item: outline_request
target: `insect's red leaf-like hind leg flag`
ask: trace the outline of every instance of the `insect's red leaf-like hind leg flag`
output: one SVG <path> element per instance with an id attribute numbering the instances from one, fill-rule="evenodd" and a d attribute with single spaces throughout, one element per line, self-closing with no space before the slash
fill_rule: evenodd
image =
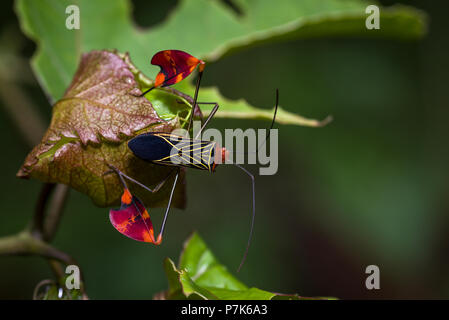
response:
<path id="1" fill-rule="evenodd" d="M 144 95 L 155 88 L 169 86 L 181 81 L 191 74 L 195 68 L 199 65 L 199 76 L 200 78 L 205 66 L 205 62 L 181 50 L 165 50 L 157 52 L 152 58 L 151 64 L 160 66 L 160 70 L 155 79 L 154 85 L 141 95 Z"/>
<path id="2" fill-rule="evenodd" d="M 153 225 L 148 212 L 142 202 L 135 196 L 131 194 L 124 179 L 123 174 L 117 169 L 111 166 L 111 172 L 115 172 L 119 177 L 124 189 L 121 198 L 121 205 L 119 209 L 111 209 L 109 213 L 110 220 L 115 229 L 124 235 L 134 240 L 150 243 L 158 245 L 162 242 L 162 238 L 161 233 L 155 240 Z"/>

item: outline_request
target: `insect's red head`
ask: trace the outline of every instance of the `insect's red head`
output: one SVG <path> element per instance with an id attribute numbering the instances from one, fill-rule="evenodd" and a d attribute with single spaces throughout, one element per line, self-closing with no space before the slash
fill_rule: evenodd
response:
<path id="1" fill-rule="evenodd" d="M 225 163 L 229 157 L 229 152 L 225 147 L 221 147 L 217 146 L 216 150 L 218 151 L 215 154 L 215 159 L 214 163 L 212 167 L 212 172 L 214 172 L 217 165 L 220 164 Z"/>

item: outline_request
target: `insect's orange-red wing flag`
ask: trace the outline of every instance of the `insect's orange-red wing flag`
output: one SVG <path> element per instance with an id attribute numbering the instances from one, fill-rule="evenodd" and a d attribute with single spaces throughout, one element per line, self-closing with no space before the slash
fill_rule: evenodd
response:
<path id="1" fill-rule="evenodd" d="M 201 73 L 204 70 L 205 62 L 181 50 L 165 50 L 157 53 L 152 57 L 151 64 L 160 66 L 161 70 L 157 75 L 155 80 L 154 87 L 163 87 L 172 85 L 186 78 L 195 69 L 197 65 L 200 65 L 199 69 Z"/>
<path id="2" fill-rule="evenodd" d="M 153 226 L 149 214 L 140 200 L 131 194 L 127 188 L 125 188 L 121 199 L 121 206 L 118 210 L 111 209 L 109 215 L 111 223 L 119 232 L 128 237 L 135 240 L 144 242 L 153 243 L 157 245 L 161 243 L 161 236 L 155 241 Z"/>

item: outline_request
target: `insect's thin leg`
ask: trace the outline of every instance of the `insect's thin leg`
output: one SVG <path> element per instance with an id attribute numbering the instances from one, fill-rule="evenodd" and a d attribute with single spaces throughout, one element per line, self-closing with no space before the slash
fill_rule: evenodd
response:
<path id="1" fill-rule="evenodd" d="M 146 190 L 150 191 L 152 193 L 156 193 L 165 183 L 168 179 L 171 174 L 172 174 L 173 170 L 169 172 L 169 173 L 155 188 L 151 189 L 138 181 L 122 173 L 123 176 L 127 179 L 131 181 L 140 186 Z"/>
<path id="2" fill-rule="evenodd" d="M 204 67 L 200 66 L 199 71 L 198 77 L 195 90 L 193 102 L 192 106 L 192 110 L 191 115 L 189 120 L 189 124 L 187 130 L 187 132 L 189 132 L 193 122 L 193 117 L 195 110 L 195 109 L 197 106 L 197 101 L 199 90 L 201 80 L 203 72 Z"/>
<path id="3" fill-rule="evenodd" d="M 153 189 L 153 193 L 154 193 L 160 190 L 161 188 L 175 171 L 175 169 L 171 170 L 165 178 Z"/>
<path id="4" fill-rule="evenodd" d="M 201 133 L 207 125 L 209 122 L 213 117 L 217 111 L 219 107 L 219 104 L 215 102 L 199 102 L 196 104 L 213 104 L 215 105 L 213 109 L 212 110 L 204 123 L 203 123 L 201 128 L 195 137 L 196 140 L 201 134 Z"/>
<path id="5" fill-rule="evenodd" d="M 152 90 L 156 88 L 156 86 L 154 86 L 150 88 L 140 95 L 141 98 L 143 96 Z M 168 81 L 172 79 L 178 75 L 176 74 L 164 80 L 167 81 Z M 158 88 L 160 87 L 159 85 Z"/>
<path id="6" fill-rule="evenodd" d="M 156 88 L 156 86 L 154 86 L 150 88 L 140 95 L 141 98 L 143 96 L 152 90 Z M 170 80 L 176 77 L 177 76 L 179 75 L 177 74 L 174 75 L 166 79 L 165 78 L 165 82 Z M 158 87 L 160 87 L 159 85 Z"/>
<path id="7" fill-rule="evenodd" d="M 204 122 L 204 118 L 202 112 L 199 112 L 199 115 L 201 124 L 205 123 Z M 198 105 L 201 103 L 197 102 L 197 106 Z"/>
<path id="8" fill-rule="evenodd" d="M 107 164 L 111 169 L 111 170 L 104 173 L 103 175 L 105 175 L 111 173 L 116 173 L 118 176 L 125 189 L 129 189 L 127 185 L 125 179 L 124 181 L 124 177 L 126 177 L 122 172 L 115 167 L 109 164 Z"/>
<path id="9" fill-rule="evenodd" d="M 170 195 L 168 203 L 160 231 L 160 232 L 157 239 L 158 242 L 162 241 L 162 239 L 163 233 L 165 229 L 166 223 L 171 206 L 171 204 L 176 186 L 177 185 L 177 181 L 179 176 L 180 170 L 181 169 L 177 168 L 177 173 L 176 173 L 172 189 Z"/>
<path id="10" fill-rule="evenodd" d="M 199 115 L 201 123 L 205 122 L 204 121 L 204 118 L 202 112 L 199 112 Z M 215 102 L 210 102 L 212 103 L 206 102 L 197 102 L 197 105 L 202 104 L 215 104 Z M 181 100 L 177 100 L 176 102 L 180 104 L 185 104 L 185 102 Z"/>
<path id="11" fill-rule="evenodd" d="M 155 88 L 154 86 L 150 88 L 140 95 L 140 97 L 144 96 L 149 92 Z"/>
<path id="12" fill-rule="evenodd" d="M 255 180 L 254 175 L 253 175 L 246 169 L 238 164 L 234 164 L 242 170 L 251 178 L 252 184 L 252 217 L 250 231 L 248 240 L 246 248 L 240 264 L 237 270 L 237 272 L 239 272 L 245 261 L 248 253 L 252 238 L 253 234 L 255 219 L 255 212 L 256 214 L 255 207 Z"/>
<path id="13" fill-rule="evenodd" d="M 120 179 L 125 185 L 126 187 L 126 182 L 124 181 L 124 177 L 125 178 L 134 183 L 140 186 L 146 190 L 152 192 L 153 194 L 153 190 L 136 180 L 132 178 L 125 174 L 115 167 L 109 164 L 108 165 L 112 170 L 114 172 L 118 175 Z"/>
<path id="14" fill-rule="evenodd" d="M 158 184 L 155 188 L 151 189 L 138 181 L 130 177 L 111 165 L 107 165 L 115 172 L 116 172 L 126 187 L 126 184 L 123 178 L 125 178 L 134 183 L 138 185 L 146 190 L 152 192 L 150 193 L 154 193 L 160 190 L 160 189 L 165 183 L 174 171 L 175 170 L 171 170 L 167 176 Z"/>

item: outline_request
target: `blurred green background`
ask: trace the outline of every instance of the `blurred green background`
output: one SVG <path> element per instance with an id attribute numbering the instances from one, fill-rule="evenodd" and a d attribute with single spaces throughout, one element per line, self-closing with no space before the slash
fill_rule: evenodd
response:
<path id="1" fill-rule="evenodd" d="M 308 40 L 262 46 L 242 51 L 208 66 L 203 79 L 205 86 L 217 85 L 224 96 L 234 99 L 244 98 L 257 107 L 273 107 L 274 88 L 280 88 L 282 107 L 308 117 L 321 119 L 331 113 L 335 121 L 323 129 L 279 125 L 280 157 L 279 170 L 276 176 L 257 176 L 257 213 L 255 234 L 246 265 L 238 276 L 247 285 L 277 292 L 295 292 L 307 296 L 334 296 L 342 298 L 449 298 L 449 222 L 448 209 L 449 117 L 447 83 L 449 43 L 447 15 L 449 3 L 442 1 L 399 1 L 422 9 L 429 14 L 429 34 L 421 41 L 403 42 L 390 40 L 334 39 Z M 214 175 L 190 170 L 188 174 L 188 208 L 184 211 L 174 209 L 170 218 L 165 241 L 160 248 L 125 239 L 110 226 L 107 209 L 96 208 L 85 195 L 72 191 L 54 245 L 77 258 L 85 274 L 88 296 L 93 299 L 152 298 L 153 294 L 167 288 L 161 260 L 167 256 L 177 260 L 183 242 L 193 230 L 198 230 L 219 260 L 233 270 L 238 266 L 248 236 L 250 217 L 250 181 L 237 169 L 222 166 Z M 29 66 L 29 60 L 35 49 L 35 44 L 20 32 L 12 1 L 2 1 L 0 41 L 0 127 L 2 139 L 1 168 L 2 172 L 1 197 L 3 208 L 0 218 L 0 237 L 20 231 L 29 221 L 41 186 L 37 180 L 18 180 L 15 175 L 30 149 L 7 107 L 8 103 L 32 103 L 45 124 L 50 121 L 51 109 Z M 6 257 L 0 256 L 0 299 L 30 299 L 35 285 L 41 280 L 52 276 L 45 260 L 37 257 Z M 160 1 L 149 6 L 145 1 L 133 1 L 136 23 L 144 27 L 160 23 L 176 5 L 176 1 Z M 216 119 L 210 125 L 219 129 L 239 127 L 266 127 L 269 123 L 261 121 Z M 379 265 L 381 274 L 381 289 L 369 291 L 365 287 L 365 267 L 372 264 Z M 157 225 L 164 210 L 160 209 L 153 215 Z M 398 1 L 380 1 L 386 6 Z"/>

